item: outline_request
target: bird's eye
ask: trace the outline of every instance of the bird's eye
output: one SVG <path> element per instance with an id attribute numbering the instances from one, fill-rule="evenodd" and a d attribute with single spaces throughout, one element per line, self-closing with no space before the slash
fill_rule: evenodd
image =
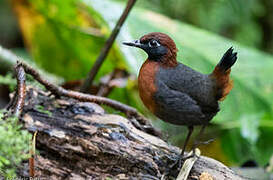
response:
<path id="1" fill-rule="evenodd" d="M 149 42 L 149 47 L 157 47 L 161 45 L 155 40 L 152 40 L 150 41 Z"/>

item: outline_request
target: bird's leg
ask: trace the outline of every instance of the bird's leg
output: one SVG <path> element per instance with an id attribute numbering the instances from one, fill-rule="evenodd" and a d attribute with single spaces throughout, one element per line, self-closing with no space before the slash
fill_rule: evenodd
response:
<path id="1" fill-rule="evenodd" d="M 202 137 L 202 136 L 207 125 L 208 124 L 206 124 L 202 126 L 199 133 L 196 137 L 193 144 L 192 149 L 195 150 L 195 148 L 200 144 L 200 140 L 199 142 L 200 137 Z"/>
<path id="2" fill-rule="evenodd" d="M 170 169 L 172 169 L 176 166 L 178 166 L 179 170 L 181 165 L 181 160 L 183 159 L 185 158 L 183 158 L 186 147 L 192 134 L 194 128 L 192 127 L 194 126 L 188 126 L 188 133 L 184 143 L 182 151 L 179 157 L 174 163 L 170 165 Z M 165 173 L 168 174 L 169 174 L 169 172 Z"/>
<path id="3" fill-rule="evenodd" d="M 190 137 L 192 134 L 194 128 L 192 127 L 194 126 L 188 126 L 188 133 L 184 143 L 183 148 L 181 153 L 181 157 L 185 156 L 184 155 L 184 153 L 186 149 L 186 147 L 190 139 Z"/>
<path id="4" fill-rule="evenodd" d="M 185 160 L 192 157 L 196 155 L 195 152 L 196 147 L 200 144 L 200 141 L 199 140 L 202 135 L 203 135 L 205 128 L 207 125 L 208 124 L 206 124 L 202 126 L 198 134 L 195 139 L 192 147 L 192 151 L 193 151 L 192 155 L 188 156 L 182 159 L 184 159 Z"/>

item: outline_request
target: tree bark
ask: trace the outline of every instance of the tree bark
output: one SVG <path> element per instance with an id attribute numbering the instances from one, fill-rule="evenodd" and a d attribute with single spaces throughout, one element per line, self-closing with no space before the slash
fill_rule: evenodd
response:
<path id="1" fill-rule="evenodd" d="M 35 159 L 35 167 L 36 177 L 48 179 L 104 179 L 108 178 L 115 179 L 160 179 L 166 172 L 170 173 L 164 178 L 176 177 L 179 172 L 179 169 L 170 169 L 170 165 L 176 161 L 179 156 L 180 148 L 171 145 L 159 138 L 137 129 L 131 119 L 127 119 L 119 115 L 111 114 L 107 114 L 101 106 L 93 103 L 80 102 L 73 99 L 64 98 L 58 99 L 46 92 L 29 87 L 27 87 L 27 94 L 23 111 L 20 118 L 24 128 L 33 133 L 37 130 L 36 144 L 36 148 L 39 152 Z M 203 179 L 199 176 L 203 173 L 208 173 L 215 179 L 244 179 L 225 166 L 221 163 L 208 157 L 201 156 L 195 163 L 189 175 L 188 179 Z M 28 177 L 28 164 L 26 161 L 18 171 L 18 174 L 23 177 Z"/>

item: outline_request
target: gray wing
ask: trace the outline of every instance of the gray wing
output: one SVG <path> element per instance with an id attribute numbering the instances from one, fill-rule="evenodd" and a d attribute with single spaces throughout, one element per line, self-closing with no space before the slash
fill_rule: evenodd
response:
<path id="1" fill-rule="evenodd" d="M 213 81 L 208 75 L 200 73 L 194 70 L 189 67 L 182 64 L 179 64 L 176 68 L 170 69 L 172 70 L 168 69 L 161 68 L 158 73 L 158 76 L 170 89 L 184 93 L 190 96 L 193 100 L 197 101 L 200 106 L 207 107 L 212 106 L 212 109 L 217 108 L 218 104 L 214 93 L 215 86 Z"/>
<path id="2" fill-rule="evenodd" d="M 159 107 L 157 113 L 155 114 L 163 120 L 164 120 L 174 124 L 185 125 L 200 125 L 205 123 L 207 121 L 204 121 L 205 116 L 202 112 L 201 108 L 198 106 L 197 102 L 188 95 L 182 92 L 171 89 L 162 81 L 158 80 L 160 81 L 157 81 L 158 90 L 154 97 L 156 102 Z"/>

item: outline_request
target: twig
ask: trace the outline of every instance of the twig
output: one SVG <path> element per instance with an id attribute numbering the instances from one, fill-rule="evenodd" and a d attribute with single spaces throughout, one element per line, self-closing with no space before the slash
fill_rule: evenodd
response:
<path id="1" fill-rule="evenodd" d="M 160 131 L 154 128 L 151 124 L 148 119 L 145 118 L 145 117 L 138 113 L 136 109 L 127 105 L 121 103 L 117 101 L 107 98 L 98 96 L 90 95 L 74 91 L 68 90 L 65 89 L 59 86 L 57 86 L 42 78 L 42 76 L 34 69 L 28 65 L 22 62 L 20 62 L 18 66 L 24 68 L 25 72 L 31 75 L 48 90 L 53 94 L 57 96 L 62 96 L 71 98 L 79 100 L 79 101 L 92 102 L 96 103 L 100 105 L 106 105 L 122 112 L 125 113 L 128 118 L 131 119 L 133 124 L 139 129 L 148 133 L 159 137 L 163 137 Z"/>
<path id="2" fill-rule="evenodd" d="M 24 68 L 25 72 L 31 75 L 40 83 L 46 87 L 49 91 L 58 96 L 61 96 L 68 97 L 76 99 L 80 101 L 93 102 L 101 105 L 103 104 L 118 110 L 124 113 L 129 117 L 134 117 L 141 121 L 139 122 L 142 124 L 149 124 L 145 118 L 141 115 L 138 113 L 136 109 L 129 106 L 108 98 L 91 95 L 69 90 L 67 90 L 59 86 L 57 86 L 42 78 L 42 76 L 34 69 L 28 65 L 22 62 L 19 64 Z"/>
<path id="3" fill-rule="evenodd" d="M 114 71 L 102 78 L 101 79 L 100 85 L 101 83 L 101 85 L 96 95 L 99 96 L 107 96 L 110 92 L 112 88 L 110 88 L 109 84 L 116 74 L 117 71 L 115 69 Z"/>
<path id="4" fill-rule="evenodd" d="M 29 176 L 31 177 L 35 177 L 35 154 L 36 144 L 36 140 L 37 130 L 33 135 L 31 143 L 30 151 L 29 166 Z"/>
<path id="5" fill-rule="evenodd" d="M 85 80 L 82 86 L 80 91 L 83 92 L 87 93 L 89 91 L 90 87 L 91 86 L 96 75 L 104 61 L 107 56 L 109 51 L 112 46 L 113 43 L 128 15 L 130 11 L 134 5 L 136 1 L 137 0 L 129 0 L 126 6 L 126 7 L 117 23 L 111 34 L 109 38 L 106 42 L 94 64 L 88 75 Z"/>
<path id="6" fill-rule="evenodd" d="M 14 94 L 14 95 L 9 102 L 5 107 L 4 109 L 8 111 L 11 110 L 14 106 L 16 102 L 17 94 L 17 90 Z"/>
<path id="7" fill-rule="evenodd" d="M 109 95 L 114 88 L 115 87 L 125 87 L 127 83 L 129 76 L 124 70 L 118 69 L 114 69 L 111 73 L 106 75 L 101 78 L 100 79 L 99 88 L 96 94 L 97 96 L 101 96 L 105 97 Z"/>
<path id="8" fill-rule="evenodd" d="M 3 119 L 7 119 L 9 117 L 13 115 L 17 117 L 19 117 L 22 111 L 26 94 L 25 76 L 25 72 L 24 69 L 18 61 L 17 60 L 17 64 L 15 67 L 15 71 L 17 83 L 17 86 L 16 91 L 14 95 L 8 104 L 5 108 L 7 110 L 4 114 L 4 115 Z"/>
<path id="9" fill-rule="evenodd" d="M 20 114 L 23 108 L 24 104 L 24 102 L 26 94 L 25 76 L 25 72 L 23 67 L 21 66 L 19 62 L 17 62 L 17 64 L 15 68 L 16 74 L 17 84 L 16 101 L 13 114 L 18 117 Z"/>

